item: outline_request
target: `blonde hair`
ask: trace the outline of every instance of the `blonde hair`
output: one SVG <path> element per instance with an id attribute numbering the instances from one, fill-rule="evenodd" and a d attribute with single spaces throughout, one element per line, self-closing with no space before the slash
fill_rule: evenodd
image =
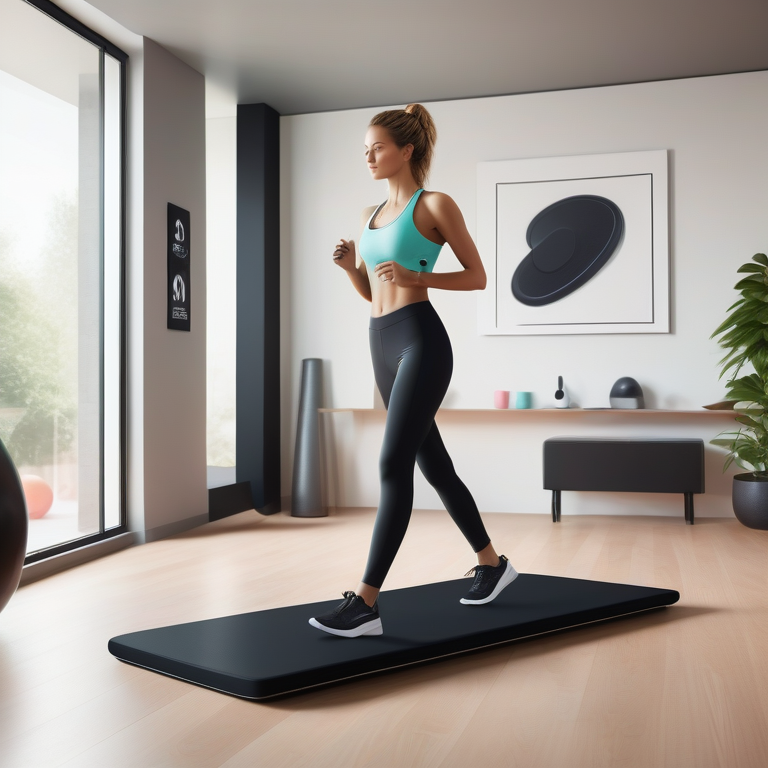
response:
<path id="1" fill-rule="evenodd" d="M 410 160 L 411 172 L 418 186 L 423 187 L 428 176 L 437 136 L 435 124 L 428 110 L 420 104 L 409 104 L 403 109 L 389 110 L 376 114 L 370 122 L 370 126 L 380 126 L 386 129 L 397 146 L 401 148 L 411 143 L 414 149 Z"/>

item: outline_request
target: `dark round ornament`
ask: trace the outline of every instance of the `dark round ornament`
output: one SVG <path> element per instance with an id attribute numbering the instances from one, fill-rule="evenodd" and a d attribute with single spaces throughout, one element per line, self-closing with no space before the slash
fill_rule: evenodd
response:
<path id="1" fill-rule="evenodd" d="M 633 377 L 622 377 L 615 382 L 610 392 L 610 397 L 621 398 L 643 398 L 643 391 L 641 386 Z"/>

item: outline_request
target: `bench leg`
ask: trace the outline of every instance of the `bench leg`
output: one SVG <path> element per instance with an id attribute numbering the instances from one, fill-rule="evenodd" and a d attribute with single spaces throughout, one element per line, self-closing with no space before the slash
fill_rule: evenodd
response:
<path id="1" fill-rule="evenodd" d="M 552 518 L 553 522 L 560 522 L 561 500 L 561 491 L 557 490 L 553 490 L 552 494 Z"/>
<path id="2" fill-rule="evenodd" d="M 687 524 L 694 525 L 694 515 L 693 492 L 684 493 L 685 515 L 685 519 Z"/>

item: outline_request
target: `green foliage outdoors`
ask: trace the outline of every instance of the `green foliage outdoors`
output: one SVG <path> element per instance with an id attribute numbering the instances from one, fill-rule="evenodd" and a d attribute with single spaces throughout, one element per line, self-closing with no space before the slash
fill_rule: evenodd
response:
<path id="1" fill-rule="evenodd" d="M 751 261 L 741 266 L 737 272 L 747 274 L 734 287 L 742 296 L 728 309 L 728 317 L 714 332 L 711 337 L 722 336 L 717 343 L 728 352 L 720 362 L 722 368 L 720 376 L 730 375 L 726 385 L 727 399 L 734 402 L 734 409 L 738 414 L 736 420 L 741 426 L 738 431 L 724 432 L 710 443 L 728 449 L 724 470 L 734 462 L 740 467 L 762 477 L 768 477 L 768 256 L 758 252 Z M 752 373 L 740 375 L 745 364 L 753 369 Z"/>
<path id="2" fill-rule="evenodd" d="M 7 237 L 0 237 L 0 436 L 17 466 L 27 465 L 38 466 L 51 463 L 54 453 L 67 451 L 75 440 L 77 420 L 77 212 L 75 204 L 59 200 L 52 211 L 50 244 L 35 267 L 11 259 L 12 243 Z"/>

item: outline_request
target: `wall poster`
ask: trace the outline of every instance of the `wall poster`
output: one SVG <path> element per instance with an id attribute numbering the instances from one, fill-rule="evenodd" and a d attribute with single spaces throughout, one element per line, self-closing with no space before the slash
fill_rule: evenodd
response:
<path id="1" fill-rule="evenodd" d="M 190 331 L 190 216 L 189 212 L 168 202 L 167 212 L 167 328 L 173 330 Z"/>
<path id="2" fill-rule="evenodd" d="M 669 266 L 667 210 L 667 150 L 655 150 L 624 153 L 555 157 L 479 163 L 478 168 L 478 243 L 489 281 L 478 302 L 480 335 L 594 334 L 617 333 L 669 333 Z"/>

